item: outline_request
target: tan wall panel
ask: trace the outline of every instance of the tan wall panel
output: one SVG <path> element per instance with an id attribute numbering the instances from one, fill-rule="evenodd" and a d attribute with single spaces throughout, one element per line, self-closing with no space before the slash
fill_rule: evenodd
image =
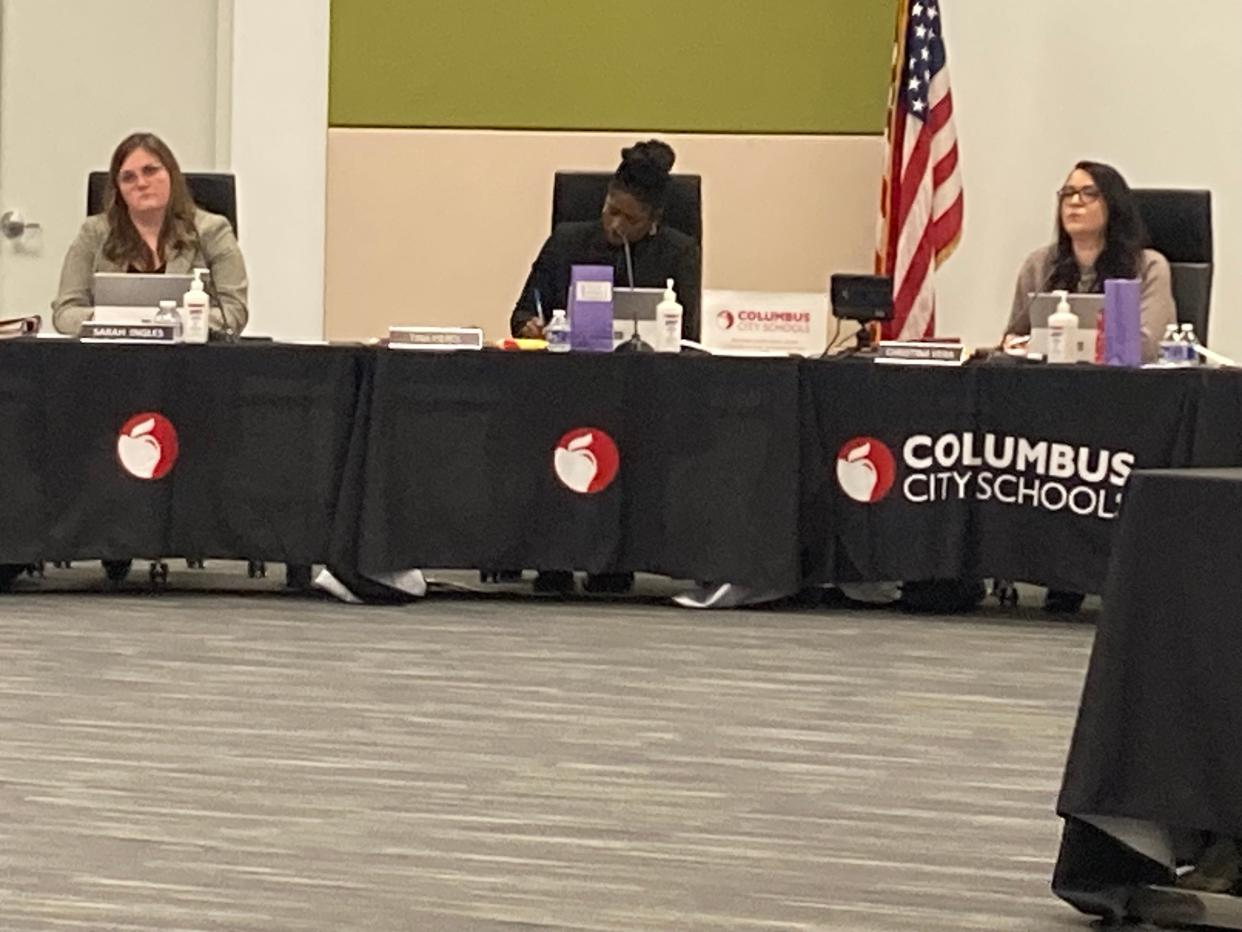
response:
<path id="1" fill-rule="evenodd" d="M 331 129 L 328 149 L 325 332 L 328 339 L 357 339 L 382 335 L 390 323 L 483 325 L 490 339 L 507 335 L 508 316 L 535 255 L 549 231 L 552 175 L 558 168 L 612 170 L 622 148 L 643 134 Z M 831 137 L 664 135 L 679 153 L 676 170 L 704 176 L 704 288 L 807 291 L 823 289 L 830 271 L 870 271 L 882 160 L 882 140 L 877 137 Z"/>

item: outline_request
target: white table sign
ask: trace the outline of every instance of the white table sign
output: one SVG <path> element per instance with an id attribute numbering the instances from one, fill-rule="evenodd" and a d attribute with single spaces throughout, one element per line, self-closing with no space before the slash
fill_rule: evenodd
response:
<path id="1" fill-rule="evenodd" d="M 707 289 L 703 292 L 700 342 L 712 351 L 792 353 L 818 356 L 826 350 L 829 318 L 828 296 L 824 293 L 790 293 L 716 290 Z"/>

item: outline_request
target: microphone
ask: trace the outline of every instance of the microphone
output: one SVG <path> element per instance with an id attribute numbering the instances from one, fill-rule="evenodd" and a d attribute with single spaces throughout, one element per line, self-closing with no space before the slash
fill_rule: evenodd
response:
<path id="1" fill-rule="evenodd" d="M 654 352 L 653 347 L 641 338 L 639 334 L 638 303 L 634 294 L 634 281 L 630 243 L 627 236 L 622 233 L 622 240 L 626 264 L 627 277 L 631 294 L 632 317 L 633 331 L 630 339 L 615 348 L 613 352 Z"/>
<path id="2" fill-rule="evenodd" d="M 632 258 L 630 245 L 627 235 L 622 237 L 625 257 L 628 281 L 630 290 L 634 288 L 634 281 L 632 265 Z"/>

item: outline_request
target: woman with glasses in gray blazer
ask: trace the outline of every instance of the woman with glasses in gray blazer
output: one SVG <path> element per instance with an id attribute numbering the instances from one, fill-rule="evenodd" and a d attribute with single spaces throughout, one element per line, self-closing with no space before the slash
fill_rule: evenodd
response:
<path id="1" fill-rule="evenodd" d="M 60 333 L 75 334 L 93 312 L 93 275 L 98 272 L 189 274 L 195 268 L 209 269 L 212 304 L 209 317 L 211 331 L 239 334 L 247 323 L 247 276 L 244 261 L 228 219 L 197 208 L 173 152 L 160 138 L 150 133 L 135 133 L 123 140 L 112 155 L 104 212 L 87 218 L 65 257 L 57 295 L 52 304 L 54 326 Z"/>

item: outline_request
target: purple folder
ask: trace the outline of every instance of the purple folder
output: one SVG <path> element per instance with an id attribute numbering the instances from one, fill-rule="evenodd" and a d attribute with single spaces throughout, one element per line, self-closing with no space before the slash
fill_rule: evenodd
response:
<path id="1" fill-rule="evenodd" d="M 573 265 L 571 271 L 567 315 L 571 329 L 571 347 L 573 351 L 610 352 L 613 348 L 613 266 Z"/>
<path id="2" fill-rule="evenodd" d="M 1140 305 L 1140 284 L 1139 280 L 1107 279 L 1105 283 L 1104 322 L 1104 364 L 1115 366 L 1137 366 L 1141 364 L 1142 343 Z"/>

